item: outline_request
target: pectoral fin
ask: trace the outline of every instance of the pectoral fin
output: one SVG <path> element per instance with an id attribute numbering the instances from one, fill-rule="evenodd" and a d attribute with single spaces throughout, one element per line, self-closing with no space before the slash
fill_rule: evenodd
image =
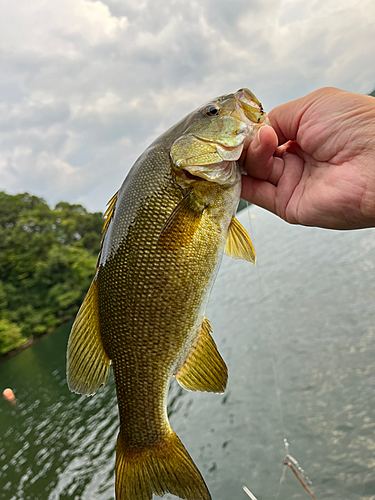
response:
<path id="1" fill-rule="evenodd" d="M 184 364 L 176 374 L 175 376 L 180 385 L 185 389 L 191 391 L 213 392 L 220 393 L 224 393 L 227 383 L 228 371 L 225 363 L 218 351 L 215 343 L 210 333 L 212 329 L 208 320 L 205 318 L 202 324 L 201 333 L 196 343 L 189 354 Z"/>
<path id="2" fill-rule="evenodd" d="M 241 259 L 252 262 L 255 266 L 256 262 L 256 256 L 255 251 L 250 238 L 243 226 L 241 225 L 235 217 L 233 217 L 228 229 L 227 240 L 225 250 L 225 254 L 228 255 L 234 259 Z"/>
<path id="3" fill-rule="evenodd" d="M 171 248 L 178 246 L 184 246 L 190 241 L 199 225 L 205 207 L 196 197 L 192 190 L 189 190 L 175 208 L 165 223 L 159 236 L 158 243 L 164 246 Z"/>
<path id="4" fill-rule="evenodd" d="M 68 343 L 67 358 L 67 380 L 70 390 L 77 393 L 85 395 L 93 395 L 101 385 L 105 385 L 108 378 L 110 365 L 110 360 L 105 352 L 100 334 L 97 291 L 97 281 L 94 279 L 74 322 Z"/>

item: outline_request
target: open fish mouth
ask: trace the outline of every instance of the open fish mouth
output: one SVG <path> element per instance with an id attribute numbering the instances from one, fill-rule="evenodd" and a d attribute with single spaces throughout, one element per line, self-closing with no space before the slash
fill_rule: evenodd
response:
<path id="1" fill-rule="evenodd" d="M 247 88 L 244 88 L 237 91 L 234 95 L 236 102 L 236 106 L 234 110 L 231 115 L 239 119 L 245 123 L 250 122 L 252 125 L 257 124 L 261 124 L 265 121 L 267 116 L 261 104 L 254 94 Z"/>
<path id="2" fill-rule="evenodd" d="M 230 115 L 247 125 L 247 133 L 242 144 L 242 149 L 247 149 L 249 145 L 255 136 L 256 133 L 261 126 L 270 125 L 269 119 L 260 102 L 254 94 L 247 88 L 239 89 L 234 95 L 235 99 L 235 109 Z"/>

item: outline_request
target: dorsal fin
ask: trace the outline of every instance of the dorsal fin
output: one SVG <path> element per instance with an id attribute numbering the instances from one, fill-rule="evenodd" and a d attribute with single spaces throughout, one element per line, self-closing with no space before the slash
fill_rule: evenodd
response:
<path id="1" fill-rule="evenodd" d="M 115 207 L 119 191 L 117 191 L 112 197 L 107 204 L 107 207 L 102 217 L 106 219 L 105 220 L 102 230 L 102 236 L 99 253 L 96 267 L 96 271 L 98 269 L 101 256 L 101 254 L 103 246 L 103 242 L 108 228 L 114 214 Z"/>
<path id="2" fill-rule="evenodd" d="M 102 217 L 106 219 L 104 223 L 102 231 L 104 239 L 105 233 L 112 218 L 114 212 L 116 201 L 117 201 L 118 191 L 112 196 L 112 197 L 107 204 L 107 207 L 105 212 L 104 213 Z"/>
<path id="3" fill-rule="evenodd" d="M 243 226 L 241 225 L 235 217 L 233 217 L 230 224 L 228 229 L 227 240 L 225 250 L 225 254 L 228 255 L 234 259 L 241 259 L 252 262 L 255 266 L 256 262 L 256 256 L 255 251 L 250 238 Z"/>

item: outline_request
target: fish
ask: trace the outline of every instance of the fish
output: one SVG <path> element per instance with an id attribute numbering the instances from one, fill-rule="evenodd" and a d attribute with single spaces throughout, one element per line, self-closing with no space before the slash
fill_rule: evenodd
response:
<path id="1" fill-rule="evenodd" d="M 245 88 L 211 100 L 178 122 L 152 143 L 136 161 L 117 192 L 108 203 L 95 276 L 73 324 L 67 347 L 67 382 L 71 391 L 90 396 L 106 384 L 112 363 L 118 403 L 120 426 L 116 444 L 115 493 L 117 500 L 150 500 L 153 493 L 159 496 L 169 493 L 188 500 L 207 500 L 211 498 L 203 477 L 182 443 L 169 424 L 167 409 L 168 390 L 173 376 L 185 390 L 224 393 L 229 373 L 212 337 L 213 330 L 205 314 L 207 304 L 224 253 L 255 264 L 255 251 L 249 236 L 235 216 L 241 189 L 241 170 L 238 161 L 242 153 L 249 145 L 259 128 L 269 123 L 263 107 L 251 91 Z"/>

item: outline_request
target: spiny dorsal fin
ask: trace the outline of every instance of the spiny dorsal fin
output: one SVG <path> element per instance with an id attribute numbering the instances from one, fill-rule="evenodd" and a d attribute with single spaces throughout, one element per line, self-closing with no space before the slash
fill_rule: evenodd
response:
<path id="1" fill-rule="evenodd" d="M 241 259 L 252 262 L 255 266 L 256 262 L 256 256 L 255 251 L 250 238 L 243 226 L 241 225 L 235 217 L 233 217 L 228 229 L 227 240 L 225 250 L 225 254 L 228 255 L 234 259 Z"/>
<path id="2" fill-rule="evenodd" d="M 109 374 L 110 360 L 105 353 L 100 333 L 97 291 L 97 282 L 95 277 L 74 322 L 70 335 L 68 343 L 67 358 L 67 380 L 70 390 L 77 393 L 85 395 L 93 395 L 101 385 L 105 385 Z"/>
<path id="3" fill-rule="evenodd" d="M 105 233 L 111 220 L 113 215 L 116 202 L 117 201 L 118 191 L 112 196 L 112 197 L 107 204 L 107 206 L 106 210 L 103 215 L 103 219 L 104 217 L 106 219 L 104 223 L 102 231 L 104 239 Z"/>
<path id="4" fill-rule="evenodd" d="M 107 204 L 107 206 L 106 210 L 103 215 L 103 218 L 105 218 L 105 221 L 102 230 L 102 236 L 100 248 L 96 267 L 96 270 L 98 270 L 102 250 L 103 246 L 103 242 L 108 228 L 113 216 L 117 199 L 119 190 L 112 197 Z"/>
<path id="5" fill-rule="evenodd" d="M 192 238 L 201 220 L 202 214 L 205 207 L 199 203 L 190 189 L 184 196 L 171 213 L 164 225 L 159 236 L 158 243 L 166 247 L 172 248 L 185 246 Z"/>
<path id="6" fill-rule="evenodd" d="M 212 330 L 211 325 L 206 317 L 202 323 L 201 332 L 196 342 L 188 355 L 184 364 L 176 374 L 175 376 L 180 385 L 187 390 L 194 391 L 224 393 L 227 383 L 228 371 L 226 365 L 218 351 L 215 343 L 210 333 Z"/>

